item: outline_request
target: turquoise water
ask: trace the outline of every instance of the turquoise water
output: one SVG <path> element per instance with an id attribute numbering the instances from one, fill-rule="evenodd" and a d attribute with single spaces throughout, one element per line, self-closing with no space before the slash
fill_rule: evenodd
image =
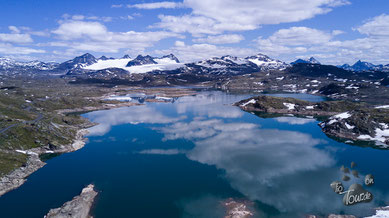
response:
<path id="1" fill-rule="evenodd" d="M 223 217 L 225 210 L 221 203 L 229 198 L 253 201 L 256 217 L 298 217 L 305 214 L 314 214 L 345 213 L 360 216 L 372 214 L 371 208 L 388 204 L 388 193 L 389 175 L 386 170 L 389 163 L 387 151 L 348 145 L 334 141 L 321 132 L 316 120 L 292 117 L 262 118 L 250 113 L 244 112 L 230 104 L 250 96 L 246 95 L 232 95 L 220 92 L 201 92 L 195 96 L 182 97 L 171 103 L 148 103 L 144 105 L 88 113 L 83 116 L 101 124 L 90 129 L 89 141 L 83 149 L 47 160 L 47 165 L 29 177 L 27 182 L 19 188 L 0 197 L 0 217 L 43 217 L 49 209 L 58 207 L 79 193 L 84 186 L 93 182 L 100 193 L 93 209 L 94 217 Z M 343 206 L 341 196 L 334 193 L 329 185 L 332 181 L 341 179 L 342 175 L 339 169 L 341 165 L 349 166 L 352 161 L 356 162 L 358 171 L 361 175 L 359 179 L 354 178 L 344 186 L 347 186 L 354 182 L 361 182 L 364 175 L 370 173 L 374 175 L 376 184 L 366 189 L 374 194 L 374 202 L 350 206 Z M 295 96 L 317 102 L 321 98 L 305 95 Z"/>

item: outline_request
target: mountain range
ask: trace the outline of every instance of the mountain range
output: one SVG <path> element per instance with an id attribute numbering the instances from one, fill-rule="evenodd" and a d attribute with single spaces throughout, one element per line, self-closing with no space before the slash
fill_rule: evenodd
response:
<path id="1" fill-rule="evenodd" d="M 156 72 L 160 73 L 164 71 L 170 72 L 178 70 L 182 72 L 191 72 L 197 74 L 241 74 L 260 71 L 279 70 L 283 70 L 299 64 L 312 64 L 321 65 L 321 63 L 313 57 L 306 59 L 298 59 L 290 64 L 274 59 L 262 54 L 251 56 L 244 58 L 236 57 L 228 55 L 220 57 L 216 57 L 192 63 L 182 63 L 172 54 L 161 57 L 154 57 L 147 55 L 139 55 L 132 59 L 129 54 L 117 59 L 104 56 L 97 58 L 90 54 L 86 53 L 73 59 L 60 63 L 51 62 L 47 63 L 39 61 L 22 62 L 7 58 L 0 58 L 0 71 L 18 70 L 23 71 L 52 71 L 58 73 L 71 75 L 80 74 L 84 72 L 99 71 L 112 68 L 119 68 L 130 73 L 139 73 Z M 389 72 L 389 65 L 375 65 L 368 62 L 359 61 L 352 65 L 345 64 L 337 67 L 349 71 L 357 72 L 370 71 L 376 71 Z"/>
<path id="2" fill-rule="evenodd" d="M 389 64 L 385 65 L 379 64 L 381 65 L 375 65 L 371 63 L 367 62 L 364 62 L 360 60 L 357 61 L 357 62 L 352 65 L 346 64 L 337 67 L 339 67 L 347 70 L 359 72 L 366 71 L 384 71 L 389 72 Z"/>
<path id="3" fill-rule="evenodd" d="M 19 62 L 21 61 L 12 60 L 14 59 L 0 57 L 0 70 L 19 69 L 29 69 L 48 70 L 52 70 L 58 67 L 58 63 L 52 62 L 47 62 L 47 63 L 39 61 Z"/>

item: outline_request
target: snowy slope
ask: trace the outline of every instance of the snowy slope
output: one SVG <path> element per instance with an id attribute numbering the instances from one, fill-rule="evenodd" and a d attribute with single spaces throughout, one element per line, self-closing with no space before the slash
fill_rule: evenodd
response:
<path id="1" fill-rule="evenodd" d="M 150 72 L 156 70 L 173 70 L 181 67 L 185 65 L 181 63 L 177 63 L 176 61 L 166 57 L 164 58 L 155 58 L 154 61 L 158 63 L 156 64 L 149 64 L 127 67 L 126 66 L 130 60 L 134 60 L 130 58 L 113 59 L 107 60 L 99 60 L 95 63 L 91 65 L 83 67 L 83 69 L 92 70 L 101 70 L 109 68 L 120 68 L 125 70 L 131 73 L 145 73 Z"/>
<path id="2" fill-rule="evenodd" d="M 273 59 L 265 55 L 261 54 L 257 54 L 257 55 L 252 56 L 245 58 L 245 59 L 254 64 L 255 64 L 262 69 L 267 70 L 283 70 L 290 66 L 291 65 L 287 64 L 286 63 L 279 60 Z"/>
<path id="3" fill-rule="evenodd" d="M 115 59 L 101 60 L 101 59 L 97 61 L 97 63 L 84 67 L 84 69 L 93 70 L 100 70 L 110 68 L 120 68 L 124 69 L 128 62 L 132 60 L 131 58 L 123 58 L 119 59 Z"/>
<path id="4" fill-rule="evenodd" d="M 0 57 L 0 68 L 3 69 L 23 68 L 33 69 L 40 70 L 50 70 L 56 67 L 57 63 L 52 62 L 46 63 L 40 61 L 36 61 L 22 62 L 14 60 L 13 59 Z"/>

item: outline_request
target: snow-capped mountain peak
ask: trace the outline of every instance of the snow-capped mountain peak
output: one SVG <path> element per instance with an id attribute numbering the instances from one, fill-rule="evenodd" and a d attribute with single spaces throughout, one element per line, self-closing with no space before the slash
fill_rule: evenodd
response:
<path id="1" fill-rule="evenodd" d="M 109 58 L 103 55 L 103 57 L 102 55 L 99 59 L 98 57 L 98 60 L 106 60 L 115 59 L 111 57 Z"/>
<path id="2" fill-rule="evenodd" d="M 47 63 L 35 60 L 35 61 L 24 62 L 13 60 L 15 59 L 0 57 L 0 69 L 4 69 L 5 70 L 10 69 L 21 68 L 37 70 L 51 70 L 57 66 L 59 64 L 52 62 Z"/>
<path id="3" fill-rule="evenodd" d="M 240 65 L 241 64 L 247 64 L 247 60 L 246 60 L 243 58 L 236 57 L 229 55 L 225 55 L 227 56 L 222 56 L 221 59 L 223 60 L 232 62 Z"/>
<path id="4" fill-rule="evenodd" d="M 352 64 L 352 68 L 356 71 L 360 71 L 367 70 L 374 68 L 375 66 L 374 64 L 367 62 L 363 62 L 360 60 L 358 60 L 353 66 Z"/>
<path id="5" fill-rule="evenodd" d="M 97 59 L 92 55 L 88 53 L 84 53 L 86 54 L 80 56 L 73 59 L 72 62 L 76 63 L 77 64 L 84 64 L 89 65 L 97 62 Z"/>
<path id="6" fill-rule="evenodd" d="M 320 64 L 320 62 L 316 59 L 313 57 L 311 57 L 307 60 L 312 64 Z"/>
<path id="7" fill-rule="evenodd" d="M 134 59 L 132 60 L 127 63 L 126 67 L 136 66 L 150 64 L 157 64 L 156 60 L 155 62 L 153 58 L 154 57 L 152 57 L 148 55 L 144 56 L 143 55 L 139 55 Z"/>
<path id="8" fill-rule="evenodd" d="M 15 60 L 8 58 L 0 57 L 0 67 L 4 68 L 8 68 L 14 66 L 16 62 Z"/>
<path id="9" fill-rule="evenodd" d="M 320 62 L 313 57 L 308 58 L 310 59 L 298 59 L 290 64 L 292 64 L 292 65 L 300 63 L 315 64 L 321 64 Z"/>
<path id="10" fill-rule="evenodd" d="M 215 57 L 200 61 L 196 62 L 195 64 L 203 67 L 210 68 L 222 68 L 237 64 L 232 61 L 234 57 L 228 56 L 224 56 L 220 58 L 219 57 Z"/>
<path id="11" fill-rule="evenodd" d="M 180 63 L 180 62 L 176 56 L 172 54 L 168 54 L 170 55 L 166 55 L 160 58 L 156 59 L 156 62 L 160 63 L 160 61 L 168 62 L 173 63 Z"/>
<path id="12" fill-rule="evenodd" d="M 74 58 L 74 59 L 61 63 L 57 68 L 59 70 L 69 70 L 75 68 L 80 68 L 96 63 L 98 60 L 92 55 L 88 53 L 86 53 L 82 55 Z"/>
<path id="13" fill-rule="evenodd" d="M 367 71 L 380 71 L 389 72 L 389 65 L 385 65 L 379 64 L 381 65 L 375 65 L 371 63 L 359 60 L 352 65 L 346 64 L 339 66 L 337 66 L 346 70 L 354 71 L 358 72 Z"/>
<path id="14" fill-rule="evenodd" d="M 253 56 L 247 57 L 245 59 L 261 68 L 261 69 L 266 70 L 283 70 L 290 66 L 291 65 L 287 64 L 286 63 L 279 60 L 273 59 L 263 54 L 258 54 Z"/>

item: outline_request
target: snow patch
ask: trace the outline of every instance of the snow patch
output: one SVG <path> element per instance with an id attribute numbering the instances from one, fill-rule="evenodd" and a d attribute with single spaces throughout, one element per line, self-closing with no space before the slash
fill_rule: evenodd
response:
<path id="1" fill-rule="evenodd" d="M 294 110 L 296 105 L 291 103 L 284 103 L 282 104 L 288 108 L 288 110 Z"/>
<path id="2" fill-rule="evenodd" d="M 131 97 L 127 96 L 111 96 L 106 99 L 107 100 L 112 100 L 123 101 L 127 101 L 129 102 L 133 100 Z"/>
<path id="3" fill-rule="evenodd" d="M 333 119 L 329 121 L 328 124 L 328 125 L 332 125 L 334 123 L 338 121 L 335 119 Z"/>
<path id="4" fill-rule="evenodd" d="M 37 153 L 26 150 L 15 150 L 16 152 L 29 155 L 39 155 Z"/>
<path id="5" fill-rule="evenodd" d="M 345 126 L 349 129 L 354 129 L 356 127 L 351 125 L 349 125 L 346 121 Z"/>
<path id="6" fill-rule="evenodd" d="M 339 119 L 346 119 L 352 116 L 351 115 L 349 112 L 343 112 L 345 113 L 338 114 L 332 117 Z"/>
<path id="7" fill-rule="evenodd" d="M 374 107 L 377 109 L 389 109 L 389 105 L 383 105 L 381 106 Z"/>
<path id="8" fill-rule="evenodd" d="M 256 100 L 255 99 L 251 99 L 251 100 L 245 103 L 241 104 L 242 107 L 244 107 L 248 105 L 249 104 L 255 104 L 256 102 Z"/>
<path id="9" fill-rule="evenodd" d="M 363 140 L 375 141 L 384 143 L 389 135 L 389 128 L 385 128 L 381 129 L 380 128 L 376 128 L 375 131 L 375 136 L 373 137 L 369 135 L 361 135 L 357 137 L 358 139 Z M 388 127 L 387 125 L 384 127 Z"/>
<path id="10" fill-rule="evenodd" d="M 284 79 L 284 77 L 277 77 L 276 79 L 280 81 Z"/>

